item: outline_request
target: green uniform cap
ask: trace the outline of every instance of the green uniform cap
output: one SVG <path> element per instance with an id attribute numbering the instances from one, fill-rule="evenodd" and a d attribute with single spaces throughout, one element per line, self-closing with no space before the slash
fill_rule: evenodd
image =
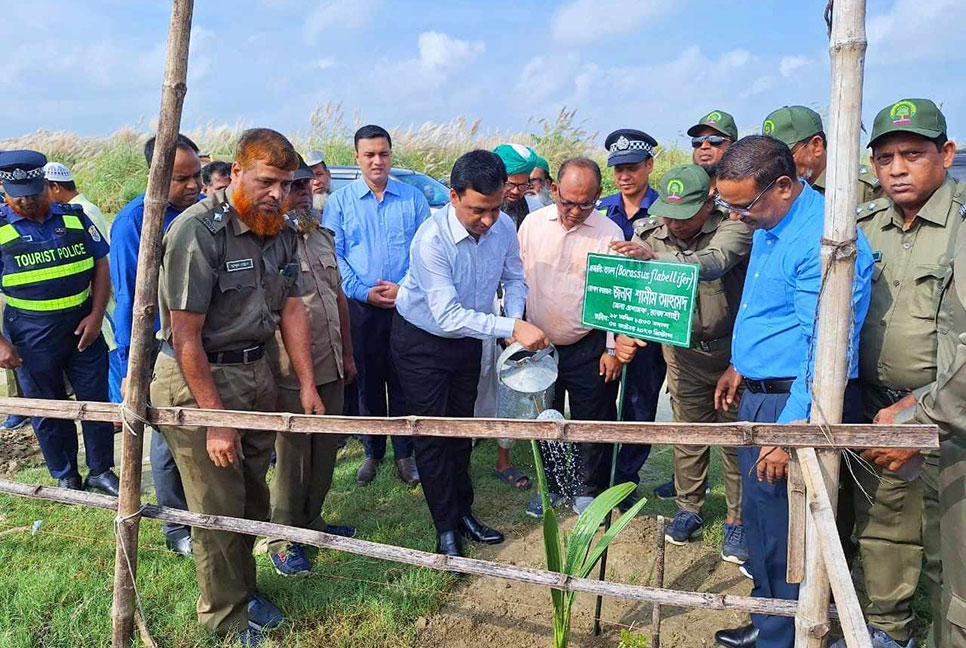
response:
<path id="1" fill-rule="evenodd" d="M 493 151 L 503 162 L 506 168 L 507 176 L 524 173 L 528 175 L 532 172 L 536 161 L 536 154 L 529 148 L 522 145 L 505 143 L 497 146 Z"/>
<path id="2" fill-rule="evenodd" d="M 762 134 L 776 139 L 783 142 L 790 148 L 795 144 L 824 131 L 821 116 L 813 110 L 803 106 L 785 106 L 774 111 L 765 118 L 762 127 Z"/>
<path id="3" fill-rule="evenodd" d="M 684 220 L 692 218 L 701 208 L 709 198 L 711 181 L 706 171 L 698 165 L 689 164 L 675 167 L 666 172 L 660 181 L 659 192 L 659 199 L 652 204 L 648 211 L 650 215 L 671 219 Z"/>
<path id="4" fill-rule="evenodd" d="M 907 132 L 917 134 L 930 139 L 934 139 L 947 133 L 947 127 L 944 115 L 934 102 L 928 99 L 915 98 L 904 99 L 884 108 L 876 115 L 868 147 L 872 147 L 877 139 L 886 134 L 896 132 Z"/>
<path id="5" fill-rule="evenodd" d="M 733 116 L 725 111 L 717 110 L 713 110 L 702 118 L 698 123 L 688 129 L 687 136 L 696 136 L 700 128 L 707 127 L 711 128 L 734 141 L 738 140 L 738 131 Z"/>

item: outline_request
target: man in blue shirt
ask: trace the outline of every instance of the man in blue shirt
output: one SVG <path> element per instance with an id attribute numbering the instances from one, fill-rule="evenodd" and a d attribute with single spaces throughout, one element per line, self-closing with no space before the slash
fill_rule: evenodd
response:
<path id="1" fill-rule="evenodd" d="M 121 393 L 126 380 L 132 323 L 132 311 L 144 210 L 144 194 L 129 202 L 117 215 L 111 227 L 112 249 L 110 264 L 110 274 L 115 296 L 115 335 L 117 346 L 116 357 L 120 367 L 118 373 L 122 378 Z M 201 167 L 197 146 L 187 137 L 179 134 L 162 231 L 167 231 L 173 220 L 188 207 L 196 203 L 202 186 Z M 158 503 L 163 506 L 188 510 L 180 475 L 166 442 L 160 433 L 153 431 L 151 436 L 150 455 L 152 475 Z M 181 555 L 192 554 L 190 527 L 165 521 L 162 526 L 168 548 Z M 149 167 L 154 153 L 155 137 L 150 137 L 143 150 Z M 154 325 L 155 333 L 160 329 L 160 320 L 156 317 Z"/>
<path id="2" fill-rule="evenodd" d="M 9 151 L 0 153 L 0 179 L 6 192 L 5 203 L 0 209 L 0 281 L 6 302 L 3 317 L 3 335 L 0 339 L 0 368 L 15 369 L 24 397 L 66 400 L 65 378 L 71 383 L 78 400 L 108 402 L 108 348 L 100 330 L 110 293 L 107 243 L 79 206 L 50 201 L 44 175 L 45 156 L 35 151 Z M 82 484 L 78 468 L 78 440 L 74 421 L 34 416 L 33 427 L 49 471 L 63 489 L 93 488 L 117 497 L 119 482 L 113 470 L 113 424 L 105 422 L 83 421 L 82 426 L 89 474 Z"/>
<path id="3" fill-rule="evenodd" d="M 406 411 L 397 373 L 389 351 L 389 341 L 399 283 L 408 270 L 410 245 L 417 229 L 429 216 L 430 210 L 425 197 L 418 189 L 390 177 L 392 154 L 390 133 L 378 126 L 368 125 L 359 129 L 354 136 L 356 159 L 363 177 L 334 192 L 325 205 L 323 225 L 335 233 L 336 251 L 344 294 L 348 297 L 353 348 L 358 374 L 359 413 L 363 416 L 400 416 Z M 373 480 L 386 452 L 386 436 L 362 435 L 366 456 L 357 474 L 357 485 L 367 485 Z M 399 478 L 412 487 L 420 482 L 413 456 L 413 445 L 410 437 L 393 437 L 393 449 Z"/>
<path id="4" fill-rule="evenodd" d="M 527 349 L 540 349 L 550 344 L 545 334 L 537 327 L 522 320 L 527 291 L 514 221 L 501 210 L 506 171 L 498 155 L 477 149 L 458 158 L 451 175 L 451 206 L 437 211 L 419 229 L 413 241 L 411 267 L 399 286 L 396 315 L 392 326 L 391 351 L 398 370 L 407 408 L 405 414 L 424 416 L 473 417 L 481 366 L 482 340 L 496 337 L 519 341 Z M 415 437 L 416 453 L 425 496 L 437 533 L 437 552 L 453 556 L 462 556 L 461 535 L 479 543 L 496 544 L 504 540 L 503 534 L 479 522 L 472 514 L 473 490 L 469 474 L 471 438 Z M 492 303 L 500 286 L 504 289 L 504 317 L 492 313 Z"/>
<path id="5" fill-rule="evenodd" d="M 749 265 L 733 334 L 732 364 L 719 381 L 715 394 L 715 406 L 727 410 L 735 404 L 738 387 L 743 383 L 745 388 L 738 410 L 738 420 L 787 423 L 809 420 L 821 274 L 820 244 L 824 229 L 824 197 L 797 176 L 794 159 L 787 145 L 769 136 L 748 136 L 730 146 L 719 164 L 717 183 L 718 205 L 755 231 Z M 753 596 L 798 599 L 798 585 L 786 583 L 788 526 L 787 471 L 789 455 L 779 447 L 742 447 L 738 449 L 742 480 L 742 512 L 749 552 L 748 566 L 755 581 Z M 849 342 L 849 382 L 845 392 L 843 422 L 862 422 L 863 408 L 857 377 L 858 336 L 868 309 L 873 262 L 871 250 L 863 232 L 856 230 L 856 255 L 852 302 L 852 336 Z M 727 646 L 756 646 L 760 648 L 790 648 L 794 642 L 794 619 L 752 614 L 752 626 L 716 632 L 716 641 Z"/>
<path id="6" fill-rule="evenodd" d="M 600 199 L 597 208 L 622 229 L 625 241 L 631 241 L 635 232 L 635 226 L 648 217 L 648 210 L 660 195 L 649 183 L 649 178 L 654 166 L 654 150 L 658 142 L 645 132 L 633 129 L 620 129 L 609 134 L 604 143 L 608 153 L 608 166 L 612 168 L 619 192 Z M 660 391 L 666 375 L 666 364 L 659 344 L 649 344 L 639 350 L 627 367 L 624 402 L 621 421 L 655 421 Z M 639 473 L 649 455 L 650 444 L 621 444 L 615 474 L 615 483 L 640 483 Z M 623 512 L 627 510 L 639 499 L 636 491 L 618 505 Z M 671 491 L 669 497 L 673 497 L 673 478 L 670 483 Z"/>

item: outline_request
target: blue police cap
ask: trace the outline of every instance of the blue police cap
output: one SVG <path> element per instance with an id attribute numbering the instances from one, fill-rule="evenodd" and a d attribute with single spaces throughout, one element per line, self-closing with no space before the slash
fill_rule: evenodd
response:
<path id="1" fill-rule="evenodd" d="M 632 129 L 619 129 L 608 135 L 605 141 L 605 147 L 608 152 L 608 166 L 610 167 L 621 164 L 635 164 L 643 161 L 653 156 L 658 143 L 653 137 L 643 131 Z"/>
<path id="2" fill-rule="evenodd" d="M 7 194 L 13 197 L 21 197 L 39 194 L 45 189 L 44 166 L 48 159 L 39 152 L 28 150 L 15 150 L 11 151 L 0 152 L 0 179 Z"/>

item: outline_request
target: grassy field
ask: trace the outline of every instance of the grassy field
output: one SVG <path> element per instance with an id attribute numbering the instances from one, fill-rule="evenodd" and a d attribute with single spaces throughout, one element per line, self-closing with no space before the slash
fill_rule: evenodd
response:
<path id="1" fill-rule="evenodd" d="M 8 567 L 0 571 L 0 647 L 9 648 L 71 647 L 90 648 L 105 646 L 109 640 L 114 549 L 111 513 L 0 495 L 0 531 L 44 520 L 39 534 L 15 533 L 0 538 L 0 561 Z M 265 556 L 258 556 L 259 588 L 285 612 L 288 622 L 273 637 L 274 645 L 290 647 L 328 646 L 333 648 L 380 647 L 401 648 L 413 646 L 418 620 L 440 609 L 457 580 L 439 572 L 324 550 L 319 556 L 314 576 L 300 580 L 277 576 Z M 362 539 L 433 551 L 434 533 L 420 489 L 405 489 L 385 467 L 370 487 L 356 490 L 353 477 L 362 457 L 361 446 L 353 440 L 340 457 L 326 507 L 327 519 L 334 523 L 357 525 Z M 161 647 L 217 646 L 217 640 L 195 623 L 196 583 L 193 563 L 165 551 L 158 521 L 144 520 L 141 527 L 139 586 L 148 626 Z M 521 534 L 539 524 L 522 512 L 533 491 L 514 492 L 491 477 L 496 445 L 487 441 L 475 449 L 472 468 L 479 516 L 510 534 Z M 725 504 L 717 458 L 713 463 L 713 490 L 706 507 L 708 529 L 703 542 L 720 548 Z M 647 496 L 657 480 L 670 473 L 670 450 L 658 447 L 644 470 L 655 479 L 641 486 Z M 514 445 L 514 460 L 533 475 L 529 444 Z M 21 471 L 16 479 L 34 483 L 52 483 L 44 468 Z M 643 513 L 673 515 L 673 502 L 649 501 Z M 545 600 L 550 617 L 549 595 Z"/>
<path id="2" fill-rule="evenodd" d="M 549 160 L 554 171 L 565 159 L 576 156 L 590 156 L 606 167 L 606 157 L 598 142 L 598 134 L 584 129 L 575 111 L 563 109 L 553 120 L 532 120 L 530 132 L 505 132 L 484 130 L 479 122 L 460 117 L 447 124 L 427 124 L 417 127 L 392 129 L 395 166 L 420 171 L 435 177 L 448 176 L 453 163 L 462 154 L 474 148 L 492 148 L 503 142 L 521 143 L 532 147 Z M 16 139 L 0 140 L 0 151 L 24 148 L 42 151 L 51 160 L 62 162 L 73 170 L 79 189 L 111 219 L 129 201 L 144 191 L 148 175 L 141 148 L 150 133 L 141 127 L 121 129 L 108 137 L 80 137 L 68 132 L 39 131 Z M 287 133 L 299 151 L 323 150 L 330 165 L 354 164 L 352 134 L 361 123 L 348 123 L 338 105 L 327 105 L 312 113 L 308 132 Z M 244 127 L 211 126 L 187 132 L 203 151 L 212 155 L 213 159 L 231 160 L 236 140 Z M 668 168 L 690 161 L 690 152 L 676 149 L 660 149 L 656 158 L 652 183 Z M 604 169 L 604 196 L 615 191 L 613 176 Z"/>

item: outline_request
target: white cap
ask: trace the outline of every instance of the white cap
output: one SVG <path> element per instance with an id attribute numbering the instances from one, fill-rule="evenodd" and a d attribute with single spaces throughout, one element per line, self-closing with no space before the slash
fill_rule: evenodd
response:
<path id="1" fill-rule="evenodd" d="M 46 180 L 58 182 L 69 182 L 74 180 L 72 173 L 64 164 L 57 162 L 48 162 L 44 167 L 44 176 Z"/>
<path id="2" fill-rule="evenodd" d="M 325 163 L 325 156 L 324 152 L 315 150 L 315 151 L 308 151 L 304 157 L 305 162 L 307 166 L 311 167 L 315 166 L 319 164 Z"/>

